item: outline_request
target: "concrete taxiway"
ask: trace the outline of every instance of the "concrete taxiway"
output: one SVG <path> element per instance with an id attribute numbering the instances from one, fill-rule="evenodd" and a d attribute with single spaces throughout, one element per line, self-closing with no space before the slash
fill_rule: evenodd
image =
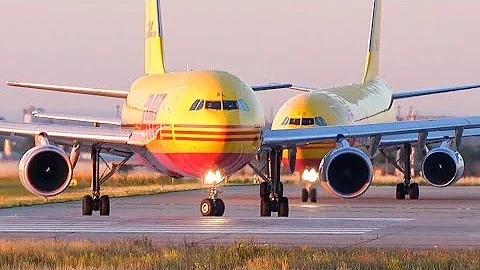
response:
<path id="1" fill-rule="evenodd" d="M 342 200 L 331 196 L 318 187 L 319 197 L 318 203 L 300 203 L 300 187 L 287 186 L 285 192 L 290 199 L 290 218 L 268 217 L 259 218 L 259 204 L 258 185 L 222 188 L 221 198 L 225 201 L 226 211 L 223 218 L 201 217 L 199 210 L 199 203 L 207 194 L 203 191 L 192 191 L 155 195 L 124 198 L 113 198 L 111 202 L 112 213 L 110 217 L 100 217 L 97 212 L 92 216 L 81 216 L 81 202 L 74 202 L 8 209 L 0 209 L 0 238 L 7 239 L 27 238 L 42 239 L 52 238 L 63 239 L 87 238 L 95 240 L 145 236 L 157 242 L 168 243 L 226 243 L 244 241 L 259 243 L 274 243 L 283 245 L 300 244 L 345 247 L 353 246 L 433 248 L 472 247 L 480 246 L 480 187 L 454 187 L 441 189 L 430 187 L 420 187 L 421 200 L 415 201 L 407 200 L 399 201 L 394 198 L 395 187 L 372 187 L 362 197 L 351 200 Z"/>

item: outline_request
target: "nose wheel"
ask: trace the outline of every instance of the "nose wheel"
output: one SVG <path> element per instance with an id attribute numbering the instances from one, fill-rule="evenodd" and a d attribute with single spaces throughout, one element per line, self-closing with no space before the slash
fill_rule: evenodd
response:
<path id="1" fill-rule="evenodd" d="M 212 186 L 211 190 L 210 188 L 210 193 L 208 198 L 202 200 L 202 201 L 200 205 L 200 211 L 203 217 L 204 216 L 215 216 L 219 217 L 223 216 L 223 215 L 225 211 L 225 205 L 222 199 L 218 198 L 218 191 L 216 187 L 217 186 Z"/>
<path id="2" fill-rule="evenodd" d="M 302 189 L 301 200 L 303 203 L 308 202 L 309 199 L 311 201 L 309 202 L 316 203 L 317 201 L 317 192 L 316 188 L 312 187 L 307 187 L 309 188 L 304 188 Z"/>

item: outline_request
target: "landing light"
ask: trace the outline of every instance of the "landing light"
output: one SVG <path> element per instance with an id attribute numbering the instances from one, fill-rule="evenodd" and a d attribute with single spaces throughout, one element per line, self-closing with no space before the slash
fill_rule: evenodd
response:
<path id="1" fill-rule="evenodd" d="M 209 185 L 217 184 L 223 181 L 224 179 L 224 178 L 220 172 L 219 170 L 218 170 L 214 172 L 212 171 L 208 171 L 204 178 L 204 184 Z"/>
<path id="2" fill-rule="evenodd" d="M 313 168 L 309 170 L 305 169 L 302 175 L 302 179 L 309 182 L 313 182 L 312 183 L 318 180 L 319 176 L 315 169 L 314 170 Z"/>

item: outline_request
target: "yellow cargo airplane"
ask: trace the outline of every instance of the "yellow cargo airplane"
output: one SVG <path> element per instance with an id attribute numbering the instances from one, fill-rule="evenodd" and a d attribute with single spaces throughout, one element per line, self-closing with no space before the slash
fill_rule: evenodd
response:
<path id="1" fill-rule="evenodd" d="M 212 185 L 210 194 L 200 205 L 201 214 L 205 216 L 223 216 L 226 206 L 219 196 L 215 185 L 248 163 L 266 181 L 260 185 L 260 216 L 270 216 L 272 212 L 278 212 L 279 216 L 289 216 L 289 199 L 284 197 L 280 176 L 280 168 L 283 149 L 293 149 L 311 144 L 336 141 L 338 146 L 325 162 L 330 184 L 333 188 L 347 180 L 349 190 L 356 192 L 357 185 L 369 185 L 372 171 L 370 160 L 364 153 L 350 146 L 347 140 L 358 142 L 370 137 L 370 150 L 391 147 L 400 143 L 414 143 L 418 140 L 420 145 L 445 138 L 456 138 L 457 142 L 462 135 L 479 134 L 475 129 L 480 127 L 480 117 L 366 125 L 352 125 L 359 115 L 366 119 L 377 112 L 390 109 L 392 98 L 391 93 L 380 89 L 380 82 L 372 81 L 351 95 L 329 94 L 332 104 L 338 106 L 341 121 L 335 122 L 324 116 L 328 124 L 345 123 L 350 125 L 286 130 L 264 130 L 264 115 L 254 91 L 291 87 L 289 84 L 271 84 L 250 87 L 234 75 L 221 71 L 201 71 L 166 73 L 164 68 L 162 34 L 159 0 L 146 0 L 145 60 L 145 75 L 134 82 L 129 92 L 123 91 L 13 82 L 7 82 L 11 86 L 124 99 L 121 122 L 81 116 L 59 115 L 46 117 L 90 122 L 95 125 L 85 126 L 0 122 L 0 135 L 35 137 L 36 146 L 25 153 L 19 164 L 20 180 L 26 189 L 42 197 L 54 196 L 62 192 L 69 186 L 80 149 L 90 149 L 92 158 L 92 195 L 85 196 L 82 201 L 82 215 L 92 215 L 92 211 L 99 211 L 101 215 L 110 215 L 110 201 L 108 196 L 100 193 L 100 186 L 133 156 L 150 168 L 173 177 L 192 176 L 202 178 L 205 183 Z M 101 152 L 124 157 L 122 162 L 104 174 L 100 175 Z M 253 166 L 252 159 L 259 151 L 265 152 L 269 161 L 268 175 L 264 175 L 260 168 Z M 370 81 L 376 57 L 376 47 L 372 47 L 371 63 L 365 82 Z M 64 150 L 50 143 L 72 145 L 69 157 Z M 112 129 L 101 124 L 118 125 Z M 416 94 L 407 93 L 404 97 Z"/>
<path id="2" fill-rule="evenodd" d="M 130 92 L 50 85 L 9 82 L 8 86 L 13 86 L 124 99 L 121 122 L 77 116 L 47 115 L 48 118 L 95 123 L 97 127 L 93 128 L 49 125 L 43 126 L 2 122 L 0 132 L 20 135 L 33 135 L 37 137 L 37 145 L 25 154 L 20 163 L 20 176 L 22 184 L 31 192 L 44 197 L 54 196 L 64 191 L 68 186 L 72 177 L 72 171 L 78 157 L 79 147 L 91 147 L 93 163 L 93 196 L 85 196 L 83 200 L 83 215 L 91 215 L 93 210 L 99 210 L 101 215 L 108 215 L 110 211 L 108 196 L 100 196 L 100 186 L 115 171 L 100 178 L 99 171 L 100 152 L 126 156 L 125 162 L 133 155 L 146 166 L 173 177 L 193 176 L 205 178 L 204 182 L 215 183 L 232 174 L 247 164 L 255 155 L 261 143 L 264 123 L 264 117 L 261 105 L 253 91 L 287 87 L 292 85 L 274 84 L 250 87 L 234 75 L 221 71 L 202 71 L 171 73 L 165 73 L 159 1 L 147 0 L 146 5 L 145 55 L 145 75 L 134 82 L 131 87 Z M 212 190 L 211 196 L 202 203 L 201 210 L 204 215 L 223 215 L 224 204 L 222 200 L 217 198 L 217 190 Z M 48 143 L 49 141 L 74 145 L 71 158 L 61 149 Z M 97 128 L 100 124 L 119 125 L 118 129 Z"/>
<path id="3" fill-rule="evenodd" d="M 282 105 L 275 117 L 272 126 L 273 130 L 308 128 L 323 126 L 351 125 L 363 123 L 392 122 L 396 120 L 392 104 L 394 100 L 405 98 L 475 88 L 479 85 L 469 85 L 421 91 L 413 91 L 392 93 L 391 88 L 379 78 L 379 57 L 381 13 L 381 0 L 376 0 L 373 4 L 370 38 L 366 62 L 365 74 L 362 83 L 325 89 L 317 89 L 295 86 L 291 88 L 298 90 L 308 92 L 292 98 Z M 349 158 L 338 158 L 339 152 L 331 150 L 335 148 L 335 141 L 325 141 L 283 151 L 283 164 L 290 166 L 291 171 L 298 170 L 304 180 L 315 182 L 319 177 L 323 187 L 332 193 L 344 198 L 350 198 L 358 196 L 366 191 L 372 179 L 371 165 L 366 156 L 358 154 L 351 153 Z M 437 156 L 432 153 L 426 156 L 423 168 L 423 174 L 427 182 L 435 186 L 447 186 L 453 183 L 460 174 L 454 175 L 446 173 L 440 174 L 432 173 L 433 168 L 428 166 L 430 160 Z M 397 199 L 403 199 L 407 193 L 412 200 L 419 197 L 418 184 L 410 184 L 410 176 L 407 172 L 405 182 L 397 186 Z M 316 199 L 316 189 L 302 189 L 302 201 L 307 201 L 309 197 L 314 203 Z M 406 147 L 408 158 L 411 145 L 407 143 Z M 445 150 L 451 157 L 460 155 Z M 452 162 L 448 168 L 454 171 L 455 163 Z M 320 175 L 315 169 L 319 167 Z M 406 167 L 403 171 L 410 172 Z"/>

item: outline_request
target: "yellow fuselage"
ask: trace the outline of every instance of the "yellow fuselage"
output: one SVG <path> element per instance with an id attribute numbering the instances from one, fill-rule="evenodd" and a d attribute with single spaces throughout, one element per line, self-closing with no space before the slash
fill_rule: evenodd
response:
<path id="1" fill-rule="evenodd" d="M 272 130 L 285 129 L 309 128 L 327 125 L 331 126 L 336 125 L 346 125 L 362 123 L 387 122 L 394 121 L 394 112 L 391 107 L 392 103 L 392 93 L 390 87 L 378 78 L 369 82 L 341 87 L 315 91 L 298 95 L 293 97 L 281 106 L 274 119 L 272 125 Z M 307 169 L 313 168 L 317 169 L 323 156 L 335 147 L 334 141 L 317 144 L 311 144 L 305 147 L 297 148 L 296 161 L 296 170 L 301 172 Z M 284 150 L 283 159 L 283 163 L 288 165 L 288 153 Z"/>
<path id="2" fill-rule="evenodd" d="M 250 87 L 244 83 L 238 78 L 228 73 L 220 71 L 194 71 L 196 72 L 172 73 L 145 76 L 134 82 L 124 105 L 122 113 L 122 127 L 128 129 L 135 129 L 136 140 L 143 140 L 146 144 L 146 152 L 136 156 L 150 167 L 174 177 L 189 176 L 202 177 L 208 171 L 217 170 L 228 176 L 247 164 L 256 153 L 262 141 L 262 130 L 264 126 L 264 116 L 258 99 Z"/>

